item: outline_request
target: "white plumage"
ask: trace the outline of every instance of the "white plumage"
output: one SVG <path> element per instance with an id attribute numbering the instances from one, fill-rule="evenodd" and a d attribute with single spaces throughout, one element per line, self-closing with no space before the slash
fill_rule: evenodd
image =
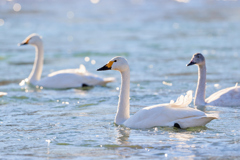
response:
<path id="1" fill-rule="evenodd" d="M 236 86 L 224 89 L 221 90 L 213 94 L 206 99 L 205 98 L 206 78 L 206 67 L 205 60 L 204 56 L 200 53 L 195 53 L 197 54 L 194 54 L 189 64 L 186 65 L 188 66 L 196 64 L 198 67 L 198 82 L 195 97 L 194 105 L 205 106 L 205 105 L 220 106 L 239 106 L 240 104 L 240 86 Z"/>
<path id="2" fill-rule="evenodd" d="M 167 126 L 171 127 L 177 124 L 182 128 L 194 127 L 199 126 L 203 126 L 212 120 L 217 118 L 217 117 L 205 114 L 205 113 L 199 110 L 188 107 L 192 100 L 192 91 L 188 91 L 186 96 L 180 96 L 176 102 L 172 101 L 170 103 L 162 104 L 146 107 L 142 109 L 130 117 L 129 110 L 130 109 L 129 102 L 130 78 L 130 72 L 127 60 L 121 57 L 115 57 L 107 64 L 98 70 L 98 71 L 111 69 L 120 71 L 122 78 L 122 83 L 120 93 L 118 106 L 117 113 L 115 119 L 115 123 L 119 125 L 123 124 L 124 125 L 130 128 L 149 128 L 157 126 Z"/>
<path id="3" fill-rule="evenodd" d="M 0 97 L 5 96 L 3 95 L 7 95 L 7 93 L 5 92 L 0 92 Z"/>
<path id="4" fill-rule="evenodd" d="M 240 104 L 240 86 L 233 86 L 235 87 L 231 87 L 223 89 L 211 95 L 205 100 L 208 105 L 219 106 L 239 106 Z"/>
<path id="5" fill-rule="evenodd" d="M 96 75 L 90 73 L 86 71 L 86 69 L 83 64 L 82 66 L 81 64 L 80 68 L 74 69 L 67 69 L 54 72 L 48 75 L 48 76 L 41 79 L 42 70 L 43 66 L 44 52 L 43 45 L 41 37 L 36 34 L 31 34 L 20 44 L 23 45 L 29 44 L 35 46 L 36 50 L 36 55 L 33 68 L 32 71 L 27 79 L 23 80 L 20 84 L 22 85 L 26 82 L 36 86 L 40 86 L 46 88 L 61 89 L 68 88 L 72 88 L 85 86 L 104 85 L 107 83 L 114 81 L 114 78 L 102 78 Z"/>

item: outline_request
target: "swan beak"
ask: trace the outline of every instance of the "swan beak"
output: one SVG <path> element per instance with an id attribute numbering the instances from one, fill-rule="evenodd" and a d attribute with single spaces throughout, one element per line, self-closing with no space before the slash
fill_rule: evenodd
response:
<path id="1" fill-rule="evenodd" d="M 21 42 L 23 43 L 19 43 L 18 46 L 27 45 L 29 43 L 25 42 Z"/>
<path id="2" fill-rule="evenodd" d="M 111 69 L 113 62 L 114 61 L 110 61 L 109 63 L 98 69 L 96 70 L 98 71 L 111 70 Z"/>
<path id="3" fill-rule="evenodd" d="M 196 62 L 191 61 L 185 66 L 188 66 L 196 64 Z"/>
<path id="4" fill-rule="evenodd" d="M 26 45 L 29 43 L 30 38 L 28 38 L 28 39 L 23 41 L 22 43 L 18 44 L 19 46 Z"/>

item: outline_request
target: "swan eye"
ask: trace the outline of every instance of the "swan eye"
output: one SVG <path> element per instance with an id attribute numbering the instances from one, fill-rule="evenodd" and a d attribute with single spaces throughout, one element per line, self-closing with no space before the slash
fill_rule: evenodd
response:
<path id="1" fill-rule="evenodd" d="M 117 60 L 114 60 L 114 62 L 117 62 Z"/>

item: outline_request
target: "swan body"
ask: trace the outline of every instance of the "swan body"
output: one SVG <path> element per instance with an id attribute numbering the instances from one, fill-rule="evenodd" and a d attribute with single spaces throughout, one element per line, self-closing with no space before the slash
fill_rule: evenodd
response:
<path id="1" fill-rule="evenodd" d="M 205 98 L 206 78 L 206 67 L 205 60 L 204 56 L 200 53 L 195 53 L 197 54 L 194 54 L 189 64 L 186 65 L 188 66 L 196 64 L 198 67 L 198 82 L 195 96 L 194 105 L 203 106 L 207 105 L 218 106 L 235 106 L 240 105 L 240 86 L 228 87 L 230 88 L 223 89 L 213 94 L 206 99 Z"/>
<path id="2" fill-rule="evenodd" d="M 74 69 L 67 69 L 54 72 L 50 74 L 46 77 L 41 79 L 43 64 L 44 55 L 43 44 L 42 40 L 40 36 L 36 34 L 31 34 L 19 45 L 25 45 L 29 44 L 34 46 L 36 50 L 36 55 L 34 63 L 33 68 L 28 78 L 22 81 L 20 84 L 29 83 L 36 86 L 40 86 L 46 88 L 61 89 L 68 88 L 72 88 L 85 86 L 104 85 L 107 83 L 114 81 L 114 78 L 102 78 L 90 73 L 86 71 L 86 69 L 83 64 L 82 66 L 81 64 L 80 68 Z"/>
<path id="3" fill-rule="evenodd" d="M 7 93 L 5 92 L 0 92 L 0 97 L 5 96 L 3 95 L 7 95 Z"/>
<path id="4" fill-rule="evenodd" d="M 111 60 L 104 66 L 98 69 L 98 71 L 107 70 L 117 70 L 121 72 L 122 78 L 122 83 L 120 93 L 118 106 L 117 113 L 115 119 L 115 123 L 119 125 L 124 125 L 130 128 L 139 129 L 149 128 L 157 126 L 167 126 L 171 127 L 176 125 L 177 123 L 180 128 L 186 128 L 190 127 L 203 126 L 212 120 L 217 118 L 217 117 L 205 114 L 205 113 L 199 110 L 188 107 L 192 100 L 192 91 L 188 91 L 186 96 L 180 96 L 176 102 L 172 101 L 170 103 L 162 104 L 146 107 L 142 109 L 130 117 L 129 111 L 130 107 L 129 102 L 130 78 L 130 72 L 128 63 L 126 59 L 122 57 L 116 57 Z"/>
<path id="5" fill-rule="evenodd" d="M 233 86 L 235 87 L 231 87 L 223 89 L 217 92 L 216 92 L 210 96 L 205 100 L 206 102 L 206 104 L 216 106 L 233 106 L 240 105 L 240 86 Z"/>
<path id="6" fill-rule="evenodd" d="M 125 121 L 123 124 L 124 125 L 131 128 L 149 128 L 157 126 L 166 126 L 170 127 L 174 126 L 175 123 L 179 124 L 181 128 L 186 128 L 190 127 L 203 126 L 212 120 L 216 118 L 216 117 L 207 115 L 203 112 L 199 110 L 188 107 L 181 108 L 179 107 L 173 107 L 169 104 L 158 104 L 160 105 L 149 106 L 151 107 L 146 107 L 142 109 Z"/>

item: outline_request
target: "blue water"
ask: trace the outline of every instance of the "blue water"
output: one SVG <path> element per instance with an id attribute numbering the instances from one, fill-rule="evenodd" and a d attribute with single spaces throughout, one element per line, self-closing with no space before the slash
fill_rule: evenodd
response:
<path id="1" fill-rule="evenodd" d="M 182 3 L 171 0 L 154 1 L 140 0 L 101 0 L 96 5 L 87 0 L 80 1 L 76 0 L 67 1 L 61 0 L 37 0 L 13 1 L 0 0 L 0 17 L 4 22 L 0 27 L 0 90 L 9 94 L 0 98 L 0 158 L 5 159 L 84 159 L 118 159 L 122 158 L 137 159 L 159 159 L 168 158 L 197 159 L 240 158 L 240 107 L 218 107 L 208 106 L 203 109 L 206 113 L 219 114 L 219 119 L 212 121 L 204 127 L 192 128 L 182 130 L 165 127 L 159 127 L 143 130 L 136 130 L 114 125 L 113 121 L 116 113 L 120 83 L 120 74 L 114 71 L 102 72 L 96 72 L 96 69 L 102 66 L 115 56 L 123 56 L 128 59 L 131 71 L 131 115 L 142 108 L 150 105 L 169 102 L 189 90 L 195 90 L 197 81 L 197 66 L 185 67 L 195 52 L 202 52 L 206 58 L 207 70 L 207 82 L 206 97 L 218 90 L 235 85 L 240 79 L 239 65 L 240 59 L 240 46 L 239 42 L 240 32 L 240 1 L 199 0 Z M 80 64 L 84 64 L 88 71 L 103 77 L 116 77 L 116 82 L 109 84 L 105 87 L 98 86 L 93 88 L 60 90 L 37 89 L 29 86 L 18 86 L 21 80 L 27 78 L 31 71 L 35 55 L 35 49 L 31 46 L 20 47 L 16 45 L 21 42 L 31 33 L 39 33 L 43 38 L 45 53 L 45 59 L 42 77 L 54 71 L 70 68 L 78 68 Z M 13 7 L 17 2 L 22 6 L 20 11 L 14 11 Z M 86 62 L 84 57 L 89 57 L 90 61 Z M 173 85 L 164 85 L 163 81 Z M 92 60 L 97 62 L 92 64 Z"/>

